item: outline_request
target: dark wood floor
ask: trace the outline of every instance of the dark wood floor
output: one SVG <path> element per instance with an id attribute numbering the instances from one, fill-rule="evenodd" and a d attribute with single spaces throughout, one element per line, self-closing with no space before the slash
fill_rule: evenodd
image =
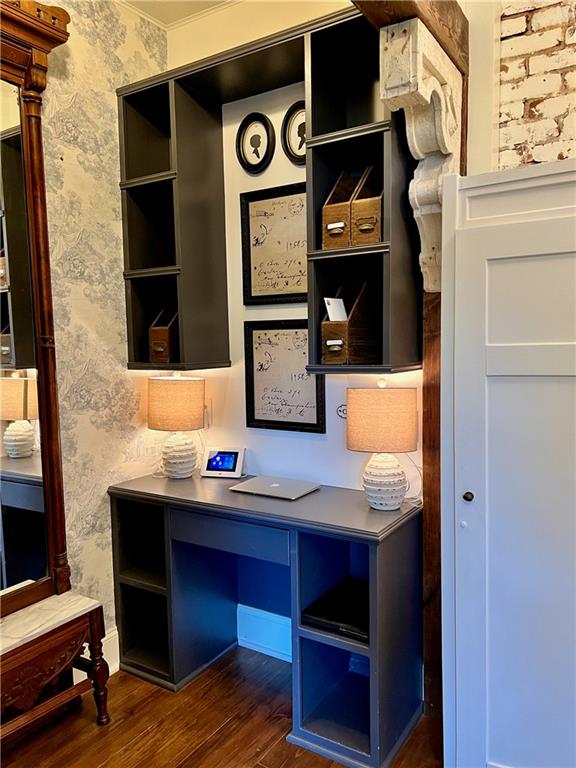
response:
<path id="1" fill-rule="evenodd" d="M 338 764 L 290 744 L 284 740 L 291 726 L 291 700 L 290 665 L 263 655 L 238 648 L 197 678 L 178 694 L 171 693 L 124 673 L 119 673 L 110 678 L 109 691 L 111 725 L 101 728 L 95 725 L 95 708 L 89 693 L 81 707 L 70 712 L 2 756 L 2 768 L 339 768 Z M 441 768 L 441 763 L 431 756 L 431 730 L 429 720 L 423 718 L 395 760 L 392 768 Z"/>

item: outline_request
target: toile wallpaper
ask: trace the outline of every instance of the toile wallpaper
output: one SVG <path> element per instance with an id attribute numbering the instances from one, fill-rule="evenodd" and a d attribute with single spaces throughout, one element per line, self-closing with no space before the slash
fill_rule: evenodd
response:
<path id="1" fill-rule="evenodd" d="M 50 54 L 48 84 L 44 97 L 43 122 L 47 199 L 56 337 L 68 549 L 74 588 L 103 602 L 108 630 L 115 626 L 109 503 L 106 492 L 109 484 L 150 472 L 157 459 L 162 434 L 147 431 L 141 403 L 146 376 L 126 370 L 125 298 L 123 288 L 123 263 L 116 88 L 167 69 L 167 33 L 113 0 L 64 0 L 61 4 L 71 15 L 70 42 Z"/>

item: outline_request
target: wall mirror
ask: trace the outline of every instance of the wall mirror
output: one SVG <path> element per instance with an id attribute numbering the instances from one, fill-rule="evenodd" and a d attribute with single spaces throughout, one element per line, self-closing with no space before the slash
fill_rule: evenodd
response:
<path id="1" fill-rule="evenodd" d="M 48 576 L 48 542 L 42 478 L 38 413 L 37 380 L 28 234 L 20 109 L 20 87 L 0 80 L 0 313 L 1 323 L 0 418 L 2 426 L 0 502 L 0 596 Z"/>
<path id="2" fill-rule="evenodd" d="M 67 40 L 68 13 L 26 0 L 0 0 L 2 19 L 0 87 L 0 413 L 2 440 L 0 448 L 0 609 L 2 616 L 70 588 L 69 568 L 67 562 L 51 290 L 41 127 L 41 94 L 45 87 L 49 50 Z"/>

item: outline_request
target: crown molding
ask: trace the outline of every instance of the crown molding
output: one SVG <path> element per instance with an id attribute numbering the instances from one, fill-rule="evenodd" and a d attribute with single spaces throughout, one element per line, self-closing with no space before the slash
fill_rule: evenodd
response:
<path id="1" fill-rule="evenodd" d="M 224 0 L 219 5 L 196 12 L 193 13 L 185 18 L 166 26 L 168 32 L 186 25 L 192 21 L 195 21 L 218 13 L 245 2 L 245 0 Z"/>
<path id="2" fill-rule="evenodd" d="M 216 6 L 192 13 L 184 18 L 170 24 L 165 24 L 146 12 L 132 5 L 126 0 L 116 0 L 117 3 L 138 16 L 148 21 L 166 32 L 168 32 L 186 25 L 191 22 L 220 12 L 228 9 L 245 1 L 246 0 L 225 0 Z"/>
<path id="3" fill-rule="evenodd" d="M 132 5 L 125 0 L 116 0 L 116 4 L 120 6 L 137 16 L 153 24 L 162 30 L 167 32 L 167 26 L 161 23 L 161 22 L 142 10 Z"/>

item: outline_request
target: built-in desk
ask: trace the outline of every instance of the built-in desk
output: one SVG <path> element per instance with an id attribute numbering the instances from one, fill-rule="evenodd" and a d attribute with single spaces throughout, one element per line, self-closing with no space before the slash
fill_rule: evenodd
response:
<path id="1" fill-rule="evenodd" d="M 239 602 L 264 600 L 266 609 L 277 591 L 279 612 L 292 618 L 293 728 L 288 740 L 350 766 L 384 766 L 389 762 L 420 713 L 422 685 L 421 634 L 421 564 L 420 509 L 407 503 L 397 513 L 370 510 L 363 492 L 326 486 L 294 502 L 234 493 L 228 487 L 238 481 L 210 478 L 175 480 L 147 476 L 110 487 L 117 619 L 120 636 L 121 668 L 176 691 L 237 643 L 237 609 Z M 320 598 L 327 595 L 360 595 L 355 606 L 334 602 L 334 610 L 354 617 L 352 624 L 335 622 L 330 628 L 315 620 L 314 608 Z M 246 595 L 251 583 L 256 591 Z"/>

